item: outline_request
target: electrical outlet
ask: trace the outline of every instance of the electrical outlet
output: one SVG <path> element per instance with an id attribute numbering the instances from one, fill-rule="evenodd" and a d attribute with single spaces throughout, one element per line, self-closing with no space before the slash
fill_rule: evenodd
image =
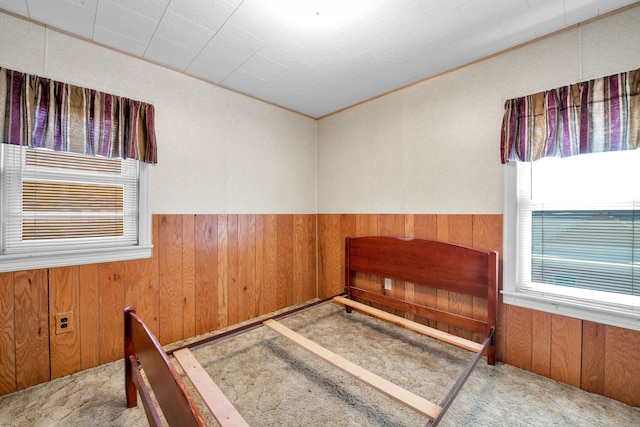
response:
<path id="1" fill-rule="evenodd" d="M 392 279 L 388 278 L 385 278 L 384 281 L 384 289 L 387 290 L 391 290 L 392 288 Z"/>
<path id="2" fill-rule="evenodd" d="M 73 312 L 64 312 L 55 314 L 55 335 L 72 332 L 74 329 Z"/>

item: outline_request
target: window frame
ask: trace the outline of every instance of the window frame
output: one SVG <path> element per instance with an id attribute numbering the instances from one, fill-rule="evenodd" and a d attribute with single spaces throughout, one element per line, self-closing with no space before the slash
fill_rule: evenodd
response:
<path id="1" fill-rule="evenodd" d="M 92 247 L 88 248 L 79 243 L 76 248 L 26 253 L 0 254 L 0 273 L 28 270 L 120 261 L 148 258 L 152 256 L 153 245 L 152 240 L 151 199 L 151 165 L 139 161 L 138 192 L 138 218 L 137 245 L 116 245 L 110 244 L 104 247 Z M 0 221 L 2 217 L 4 199 L 0 196 Z M 0 159 L 0 162 L 4 163 L 4 159 Z"/>
<path id="2" fill-rule="evenodd" d="M 519 256 L 518 252 L 519 248 L 518 197 L 518 168 L 519 162 L 511 162 L 504 165 L 504 175 L 503 248 L 503 302 L 507 304 L 619 327 L 640 331 L 640 306 L 625 306 L 610 300 L 588 298 L 577 294 L 574 289 L 557 286 L 541 287 L 537 289 L 526 287 L 519 283 L 518 270 Z M 589 293 L 580 289 L 579 294 Z"/>

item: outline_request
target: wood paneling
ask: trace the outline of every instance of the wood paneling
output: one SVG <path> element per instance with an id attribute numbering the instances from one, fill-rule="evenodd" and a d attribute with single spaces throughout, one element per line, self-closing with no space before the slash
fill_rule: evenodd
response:
<path id="1" fill-rule="evenodd" d="M 277 219 L 277 296 L 278 306 L 288 306 L 294 304 L 293 291 L 293 258 L 285 254 L 292 254 L 293 248 L 293 219 L 292 215 L 279 215 Z"/>
<path id="2" fill-rule="evenodd" d="M 154 245 L 151 258 L 126 261 L 124 264 L 125 272 L 125 306 L 130 306 L 136 308 L 136 314 L 142 318 L 151 331 L 155 336 L 159 336 L 159 300 L 158 263 L 159 257 L 158 245 Z M 154 216 L 152 223 L 153 242 L 158 242 L 159 224 L 159 218 Z"/>
<path id="3" fill-rule="evenodd" d="M 227 215 L 218 215 L 217 218 L 217 267 L 218 276 L 217 285 L 218 327 L 222 328 L 229 325 L 229 307 L 228 278 L 229 265 L 228 240 Z"/>
<path id="4" fill-rule="evenodd" d="M 182 336 L 183 338 L 195 336 L 196 332 L 196 296 L 195 273 L 195 217 L 192 215 L 182 215 L 182 280 L 183 302 L 184 300 L 183 311 Z"/>
<path id="5" fill-rule="evenodd" d="M 217 282 L 218 278 L 217 227 L 217 215 L 196 215 L 195 220 L 195 251 L 194 260 L 196 300 L 196 334 L 199 335 L 216 329 L 218 324 L 218 297 Z"/>
<path id="6" fill-rule="evenodd" d="M 239 268 L 238 247 L 238 215 L 227 215 L 227 296 L 227 300 L 228 320 L 229 324 L 235 324 L 239 322 L 238 291 L 238 272 Z"/>
<path id="7" fill-rule="evenodd" d="M 508 324 L 506 336 L 506 357 L 505 362 L 514 366 L 527 370 L 531 370 L 532 350 L 532 310 L 512 305 L 506 306 L 506 315 L 508 320 Z"/>
<path id="8" fill-rule="evenodd" d="M 13 285 L 13 273 L 0 273 L 0 395 L 6 394 L 16 391 L 15 352 L 14 298 Z"/>
<path id="9" fill-rule="evenodd" d="M 60 268 L 53 268 L 49 270 L 49 327 L 51 361 L 51 380 L 82 370 L 80 345 L 79 308 L 79 267 L 62 267 Z M 56 323 L 58 313 L 70 313 L 66 329 L 59 329 Z"/>
<path id="10" fill-rule="evenodd" d="M 125 306 L 124 301 L 124 266 L 122 262 L 98 264 L 98 279 L 99 293 L 98 297 L 99 307 L 99 362 L 102 364 L 117 360 L 123 357 L 124 351 L 123 343 L 124 325 L 124 319 L 123 310 Z"/>
<path id="11" fill-rule="evenodd" d="M 238 260 L 243 260 L 238 265 L 238 294 L 237 298 L 238 304 L 238 315 L 239 321 L 244 321 L 256 317 L 259 311 L 260 289 L 257 288 L 256 281 L 256 230 L 255 215 L 242 214 L 244 215 L 238 215 Z"/>
<path id="12" fill-rule="evenodd" d="M 81 365 L 82 369 L 88 369 L 100 365 L 100 317 L 98 267 L 97 263 L 90 265 L 83 265 L 78 267 L 79 283 L 79 309 L 78 324 L 80 331 L 80 347 Z"/>
<path id="13" fill-rule="evenodd" d="M 15 339 L 15 364 L 17 389 L 19 390 L 50 380 L 48 289 L 48 270 L 31 270 L 31 271 L 14 272 Z"/>
<path id="14" fill-rule="evenodd" d="M 405 235 L 457 243 L 484 250 L 502 250 L 502 215 L 393 214 L 251 215 L 180 215 L 153 215 L 153 255 L 151 259 L 53 269 L 0 274 L 0 395 L 82 369 L 122 358 L 122 308 L 133 304 L 154 333 L 166 342 L 212 331 L 227 325 L 315 297 L 328 297 L 344 290 L 344 237 L 377 234 Z M 632 405 L 640 406 L 640 332 L 631 331 L 500 304 L 497 335 L 498 358 L 513 365 L 606 395 Z M 482 319 L 486 309 L 481 298 L 470 300 L 404 283 L 394 283 L 392 291 L 426 305 L 442 305 Z M 75 313 L 76 338 L 64 337 L 69 343 L 64 347 L 62 338 L 55 336 L 50 321 L 57 311 L 69 309 Z M 382 292 L 383 280 L 369 277 L 367 284 Z"/>
<path id="15" fill-rule="evenodd" d="M 265 215 L 260 217 L 262 218 L 262 247 L 257 249 L 262 255 L 262 284 L 263 288 L 261 302 L 261 314 L 272 312 L 278 308 L 278 298 L 277 294 L 278 286 L 278 259 L 277 246 L 278 230 L 277 215 Z"/>
<path id="16" fill-rule="evenodd" d="M 605 392 L 604 381 L 605 375 L 606 326 L 604 325 L 584 320 L 583 325 L 582 352 L 582 382 L 581 386 L 584 390 L 603 395 Z"/>
<path id="17" fill-rule="evenodd" d="M 532 372 L 548 377 L 552 376 L 551 375 L 551 314 L 537 311 L 532 311 L 532 355 L 531 368 Z"/>
<path id="18" fill-rule="evenodd" d="M 158 267 L 159 289 L 159 310 L 161 314 L 159 321 L 159 330 L 158 341 L 163 345 L 183 339 L 183 324 L 185 300 L 182 280 L 183 276 L 183 215 L 163 215 L 160 217 L 158 242 L 159 246 L 159 263 Z"/>
<path id="19" fill-rule="evenodd" d="M 604 379 L 605 395 L 621 401 L 633 406 L 640 407 L 640 332 L 609 326 L 606 326 L 605 368 Z"/>
<path id="20" fill-rule="evenodd" d="M 572 385 L 580 388 L 581 366 L 582 328 L 582 321 L 577 319 L 556 315 L 551 315 L 551 378 L 558 381 Z"/>

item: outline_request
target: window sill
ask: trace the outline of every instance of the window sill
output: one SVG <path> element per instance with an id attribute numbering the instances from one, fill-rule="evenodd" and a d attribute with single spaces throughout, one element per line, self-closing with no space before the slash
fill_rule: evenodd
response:
<path id="1" fill-rule="evenodd" d="M 594 322 L 638 331 L 640 331 L 640 312 L 637 307 L 633 309 L 626 307 L 617 307 L 610 305 L 598 304 L 598 302 L 583 302 L 561 296 L 562 295 L 535 294 L 524 292 L 518 292 L 506 290 L 502 290 L 503 302 L 508 304 L 564 316 L 571 317 Z"/>
<path id="2" fill-rule="evenodd" d="M 136 259 L 151 258 L 152 254 L 153 245 L 143 245 L 145 246 L 121 247 L 117 247 L 105 249 L 98 249 L 78 251 L 58 251 L 54 253 L 44 253 L 32 255 L 6 255 L 0 256 L 0 272 L 9 272 L 47 268 L 61 267 L 109 262 L 132 260 Z"/>

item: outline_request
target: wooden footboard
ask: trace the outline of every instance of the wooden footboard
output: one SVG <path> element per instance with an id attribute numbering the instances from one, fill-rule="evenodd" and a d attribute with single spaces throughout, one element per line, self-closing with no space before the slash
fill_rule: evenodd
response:
<path id="1" fill-rule="evenodd" d="M 171 426 L 206 426 L 203 419 L 180 377 L 153 335 L 132 308 L 126 308 L 124 312 L 125 320 L 125 384 L 127 407 L 131 408 L 137 405 L 137 391 L 139 391 L 148 421 L 151 426 L 162 426 L 163 422 L 155 406 L 153 398 L 140 370 L 143 369 L 148 382 L 166 421 Z"/>

